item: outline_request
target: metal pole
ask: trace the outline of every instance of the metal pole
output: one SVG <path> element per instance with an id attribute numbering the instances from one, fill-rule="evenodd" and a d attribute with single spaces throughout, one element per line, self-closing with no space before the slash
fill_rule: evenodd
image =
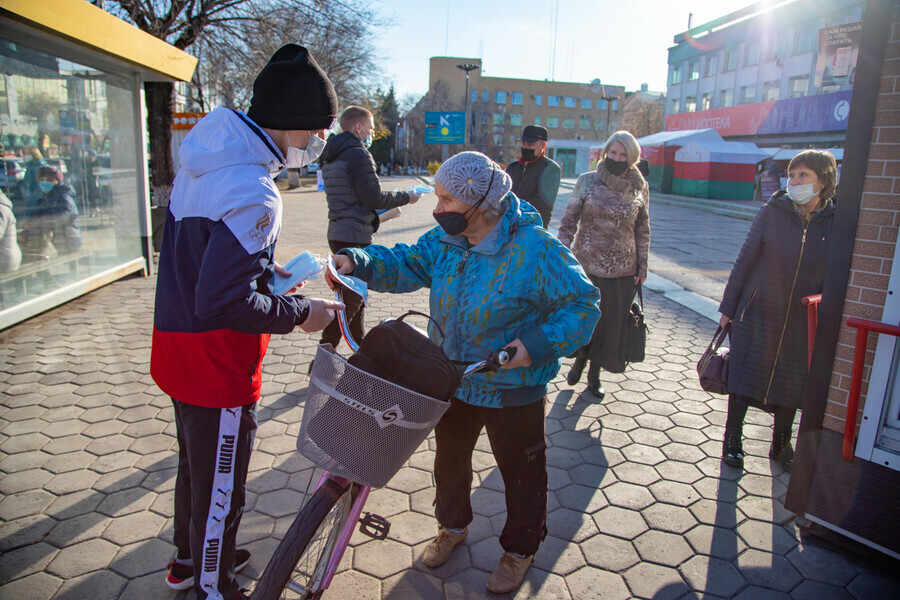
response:
<path id="1" fill-rule="evenodd" d="M 464 150 L 469 140 L 468 131 L 468 97 L 469 72 L 468 69 L 465 73 L 466 82 L 465 80 L 464 115 Z"/>

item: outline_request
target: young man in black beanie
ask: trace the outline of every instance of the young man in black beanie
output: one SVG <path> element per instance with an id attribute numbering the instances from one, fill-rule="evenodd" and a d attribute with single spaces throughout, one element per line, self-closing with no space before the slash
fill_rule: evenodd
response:
<path id="1" fill-rule="evenodd" d="M 168 566 L 167 584 L 178 591 L 193 587 L 199 599 L 233 600 L 245 597 L 235 581 L 235 573 L 250 561 L 249 551 L 236 549 L 236 537 L 244 506 L 247 471 L 257 423 L 256 406 L 261 391 L 261 364 L 271 333 L 290 333 L 296 326 L 307 332 L 321 331 L 332 319 L 341 303 L 295 295 L 274 295 L 272 289 L 274 272 L 285 273 L 274 261 L 274 248 L 281 227 L 282 201 L 272 176 L 288 167 L 297 168 L 316 160 L 324 144 L 324 131 L 334 124 L 338 104 L 332 84 L 305 48 L 292 44 L 280 48 L 257 77 L 248 114 L 219 107 L 202 119 L 191 131 L 180 147 L 181 166 L 172 189 L 159 263 L 150 372 L 158 386 L 172 398 L 180 457 L 175 488 L 174 537 L 178 557 Z"/>

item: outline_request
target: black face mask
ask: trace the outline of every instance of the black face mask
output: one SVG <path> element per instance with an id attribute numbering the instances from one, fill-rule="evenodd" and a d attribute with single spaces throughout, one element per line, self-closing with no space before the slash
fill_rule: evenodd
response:
<path id="1" fill-rule="evenodd" d="M 621 175 L 628 170 L 628 165 L 626 161 L 616 161 L 612 159 L 607 156 L 604 160 L 604 164 L 607 170 L 612 174 L 617 176 Z"/>
<path id="2" fill-rule="evenodd" d="M 484 201 L 490 191 L 493 182 L 495 171 L 492 170 L 491 177 L 488 187 L 485 193 L 477 203 L 473 205 L 466 213 L 448 212 L 438 214 L 433 213 L 434 218 L 445 232 L 449 235 L 458 235 L 465 231 L 469 223 L 469 217 Z"/>
<path id="3" fill-rule="evenodd" d="M 536 156 L 535 150 L 531 148 L 526 148 L 522 147 L 520 151 L 522 158 L 526 161 L 531 161 L 535 160 Z"/>

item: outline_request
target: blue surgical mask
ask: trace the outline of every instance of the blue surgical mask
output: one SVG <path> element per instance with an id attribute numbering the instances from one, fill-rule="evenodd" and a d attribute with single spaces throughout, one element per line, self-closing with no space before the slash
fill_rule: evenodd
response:
<path id="1" fill-rule="evenodd" d="M 39 187 L 44 194 L 48 193 L 52 190 L 55 185 L 53 182 L 45 181 L 39 181 L 38 183 Z"/>

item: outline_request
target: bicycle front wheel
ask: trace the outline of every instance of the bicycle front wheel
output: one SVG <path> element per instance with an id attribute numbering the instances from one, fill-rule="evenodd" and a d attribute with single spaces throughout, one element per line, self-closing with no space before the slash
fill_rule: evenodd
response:
<path id="1" fill-rule="evenodd" d="M 342 485 L 334 480 L 327 479 L 300 512 L 274 552 L 270 561 L 251 595 L 251 600 L 307 600 L 320 597 L 318 587 L 340 533 L 349 515 L 357 487 L 353 484 Z"/>

